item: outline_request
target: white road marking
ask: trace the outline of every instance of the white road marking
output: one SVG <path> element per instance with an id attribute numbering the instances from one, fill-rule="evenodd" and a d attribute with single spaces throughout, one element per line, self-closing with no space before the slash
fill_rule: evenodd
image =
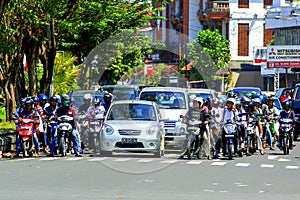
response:
<path id="1" fill-rule="evenodd" d="M 89 162 L 102 161 L 106 159 L 107 158 L 102 157 L 104 158 L 94 158 L 88 159 Z"/>
<path id="2" fill-rule="evenodd" d="M 292 166 L 288 165 L 287 164 L 286 169 L 299 169 L 299 166 Z"/>
<path id="3" fill-rule="evenodd" d="M 117 159 L 113 160 L 113 161 L 118 162 L 125 162 L 131 160 L 131 158 L 121 158 Z"/>
<path id="4" fill-rule="evenodd" d="M 261 164 L 260 167 L 263 168 L 273 168 L 275 166 L 271 164 Z"/>
<path id="5" fill-rule="evenodd" d="M 153 162 L 155 160 L 153 159 L 141 159 L 136 162 L 145 163 Z"/>
<path id="6" fill-rule="evenodd" d="M 202 163 L 202 161 L 190 161 L 185 164 L 194 165 L 198 165 Z"/>
<path id="7" fill-rule="evenodd" d="M 239 167 L 247 167 L 251 164 L 249 163 L 238 163 L 234 166 Z"/>
<path id="8" fill-rule="evenodd" d="M 49 157 L 45 158 L 41 158 L 40 160 L 42 161 L 46 161 L 57 160 L 59 158 L 57 157 Z"/>
<path id="9" fill-rule="evenodd" d="M 282 162 L 287 162 L 291 160 L 287 159 L 281 158 L 277 161 Z"/>
<path id="10" fill-rule="evenodd" d="M 202 190 L 205 192 L 216 192 L 213 190 L 206 189 Z"/>
<path id="11" fill-rule="evenodd" d="M 276 156 L 270 155 L 268 157 L 269 160 L 273 160 L 279 157 L 280 156 Z"/>
<path id="12" fill-rule="evenodd" d="M 163 160 L 165 161 L 161 161 L 161 163 L 168 164 L 172 164 L 178 162 L 177 160 Z"/>
<path id="13" fill-rule="evenodd" d="M 69 161 L 73 161 L 82 160 L 84 158 L 80 157 L 76 157 L 72 158 L 68 158 L 65 160 Z"/>
<path id="14" fill-rule="evenodd" d="M 225 162 L 214 162 L 210 165 L 215 166 L 223 166 L 228 163 Z"/>
<path id="15" fill-rule="evenodd" d="M 35 159 L 37 158 L 23 158 L 19 159 L 14 161 L 26 161 Z"/>

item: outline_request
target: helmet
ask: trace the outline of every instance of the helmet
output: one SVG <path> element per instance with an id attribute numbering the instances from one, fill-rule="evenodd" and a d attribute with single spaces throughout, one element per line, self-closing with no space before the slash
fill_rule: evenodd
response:
<path id="1" fill-rule="evenodd" d="M 241 106 L 242 104 L 240 99 L 236 100 L 236 104 L 235 102 L 236 106 Z"/>
<path id="2" fill-rule="evenodd" d="M 272 96 L 268 98 L 268 101 L 273 101 L 273 103 L 276 99 L 276 97 Z"/>
<path id="3" fill-rule="evenodd" d="M 112 95 L 110 93 L 106 92 L 103 97 L 105 103 L 108 104 L 112 102 Z"/>
<path id="4" fill-rule="evenodd" d="M 94 98 L 94 104 L 100 104 L 101 102 L 102 101 L 98 98 Z"/>
<path id="5" fill-rule="evenodd" d="M 33 96 L 32 99 L 34 102 L 38 102 L 39 100 L 40 99 L 36 96 Z"/>
<path id="6" fill-rule="evenodd" d="M 92 95 L 88 93 L 84 95 L 83 98 L 85 100 L 91 100 L 92 99 Z"/>
<path id="7" fill-rule="evenodd" d="M 231 102 L 233 104 L 235 104 L 235 99 L 233 98 L 228 98 L 226 101 L 226 103 Z"/>
<path id="8" fill-rule="evenodd" d="M 257 103 L 261 104 L 261 100 L 258 98 L 254 98 L 253 101 L 255 103 Z"/>
<path id="9" fill-rule="evenodd" d="M 286 107 L 290 108 L 291 106 L 291 105 L 290 101 L 284 101 L 283 103 L 282 101 L 282 106 L 285 107 Z"/>
<path id="10" fill-rule="evenodd" d="M 26 98 L 21 98 L 20 100 L 21 104 L 24 104 L 26 100 Z"/>
<path id="11" fill-rule="evenodd" d="M 58 100 L 57 96 L 51 96 L 49 99 L 49 101 L 54 101 L 58 102 Z"/>
<path id="12" fill-rule="evenodd" d="M 38 95 L 39 101 L 46 100 L 47 102 L 48 98 L 45 94 L 41 94 L 39 96 Z"/>
<path id="13" fill-rule="evenodd" d="M 24 102 L 26 106 L 32 105 L 30 106 L 32 106 L 34 100 L 32 98 L 28 97 L 29 98 L 26 98 Z"/>
<path id="14" fill-rule="evenodd" d="M 69 107 L 70 105 L 70 97 L 68 95 L 64 94 L 62 97 L 62 102 L 64 106 Z"/>
<path id="15" fill-rule="evenodd" d="M 202 105 L 203 107 L 204 101 L 202 97 L 195 97 L 193 101 L 195 101 L 199 102 L 199 106 L 201 107 Z"/>

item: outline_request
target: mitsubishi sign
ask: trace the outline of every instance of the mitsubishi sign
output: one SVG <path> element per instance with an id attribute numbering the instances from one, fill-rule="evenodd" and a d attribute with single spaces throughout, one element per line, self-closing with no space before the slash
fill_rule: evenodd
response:
<path id="1" fill-rule="evenodd" d="M 272 46 L 268 46 L 267 49 L 267 68 L 300 68 L 300 46 L 296 45 L 274 45 Z"/>

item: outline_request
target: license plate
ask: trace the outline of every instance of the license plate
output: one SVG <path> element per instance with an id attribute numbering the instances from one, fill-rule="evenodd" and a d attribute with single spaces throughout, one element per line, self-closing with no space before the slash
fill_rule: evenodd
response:
<path id="1" fill-rule="evenodd" d="M 231 138 L 235 137 L 235 135 L 225 135 L 225 138 Z"/>
<path id="2" fill-rule="evenodd" d="M 133 144 L 137 143 L 137 138 L 122 138 L 121 142 L 123 143 L 121 144 Z"/>
<path id="3" fill-rule="evenodd" d="M 100 123 L 98 122 L 90 122 L 90 124 L 94 125 L 98 125 Z"/>

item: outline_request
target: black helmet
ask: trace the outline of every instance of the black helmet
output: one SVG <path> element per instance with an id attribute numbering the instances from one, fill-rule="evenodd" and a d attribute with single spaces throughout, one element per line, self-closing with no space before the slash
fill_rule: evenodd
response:
<path id="1" fill-rule="evenodd" d="M 98 105 L 102 102 L 101 101 L 100 99 L 96 97 L 97 98 L 94 98 L 93 102 L 95 102 L 93 103 Z"/>
<path id="2" fill-rule="evenodd" d="M 111 94 L 107 92 L 107 93 L 104 94 L 103 99 L 106 104 L 108 104 L 112 102 L 112 95 Z"/>
<path id="3" fill-rule="evenodd" d="M 53 101 L 58 102 L 58 100 L 57 96 L 51 96 L 49 99 L 49 101 Z"/>
<path id="4" fill-rule="evenodd" d="M 291 102 L 289 101 L 284 101 L 283 103 L 282 101 L 282 106 L 285 107 L 291 108 Z"/>
<path id="5" fill-rule="evenodd" d="M 34 101 L 32 98 L 28 97 L 27 99 L 26 97 L 24 104 L 25 102 L 25 106 L 27 106 L 31 105 L 31 107 Z"/>

